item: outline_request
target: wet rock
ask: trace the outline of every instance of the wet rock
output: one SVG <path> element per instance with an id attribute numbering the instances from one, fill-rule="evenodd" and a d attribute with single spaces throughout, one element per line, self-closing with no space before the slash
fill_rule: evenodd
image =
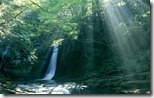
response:
<path id="1" fill-rule="evenodd" d="M 17 92 L 22 92 L 22 91 L 18 86 L 16 89 Z"/>
<path id="2" fill-rule="evenodd" d="M 51 91 L 50 93 L 53 94 L 71 94 L 69 90 L 63 87 L 61 86 L 63 85 L 60 85 L 58 86 Z"/>
<path id="3" fill-rule="evenodd" d="M 0 93 L 3 94 L 15 94 L 15 92 L 16 92 L 14 88 L 17 86 L 13 84 L 7 79 L 5 78 L 0 78 Z"/>
<path id="4" fill-rule="evenodd" d="M 16 92 L 15 90 L 7 89 L 3 89 L 6 93 L 13 94 L 17 93 Z"/>

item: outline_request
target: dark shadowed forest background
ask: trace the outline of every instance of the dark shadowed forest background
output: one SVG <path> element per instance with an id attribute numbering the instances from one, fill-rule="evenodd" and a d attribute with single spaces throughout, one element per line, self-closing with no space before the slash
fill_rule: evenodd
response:
<path id="1" fill-rule="evenodd" d="M 44 76 L 49 64 L 53 49 L 56 43 L 61 44 L 58 46 L 59 52 L 57 58 L 57 66 L 55 74 L 52 79 L 58 81 L 58 83 L 69 82 L 73 82 L 86 85 L 86 88 L 80 91 L 76 90 L 72 93 L 79 94 L 150 94 L 150 52 L 151 29 L 150 26 L 150 0 L 0 0 L 0 87 L 0 93 L 8 94 L 17 92 L 23 93 L 21 87 L 17 89 L 18 81 L 28 81 L 40 79 Z M 23 92 L 29 93 L 29 90 Z"/>

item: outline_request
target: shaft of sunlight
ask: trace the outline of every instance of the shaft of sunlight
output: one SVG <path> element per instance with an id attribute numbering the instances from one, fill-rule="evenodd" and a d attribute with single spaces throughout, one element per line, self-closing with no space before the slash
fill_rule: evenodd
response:
<path id="1" fill-rule="evenodd" d="M 111 38 L 113 41 L 113 43 L 111 43 L 115 50 L 120 56 L 123 60 L 124 66 L 125 64 L 125 62 L 130 61 L 128 62 L 133 62 L 134 58 L 133 56 L 135 52 L 133 51 L 137 51 L 144 40 L 145 41 L 146 41 L 145 36 L 141 34 L 134 34 L 143 30 L 143 29 L 139 23 L 135 22 L 134 21 L 134 15 L 141 14 L 142 14 L 146 17 L 145 13 L 149 13 L 147 12 L 150 11 L 150 7 L 146 3 L 141 0 L 139 0 L 133 1 L 132 7 L 128 6 L 128 0 L 126 5 L 126 1 L 122 0 L 118 1 L 110 0 L 99 0 L 100 4 L 101 4 L 101 8 L 103 8 L 105 15 L 105 21 L 109 28 L 108 27 L 108 31 L 112 34 L 110 34 L 112 38 Z M 132 32 L 134 36 L 130 37 L 129 37 Z M 132 31 L 133 30 L 135 31 Z"/>

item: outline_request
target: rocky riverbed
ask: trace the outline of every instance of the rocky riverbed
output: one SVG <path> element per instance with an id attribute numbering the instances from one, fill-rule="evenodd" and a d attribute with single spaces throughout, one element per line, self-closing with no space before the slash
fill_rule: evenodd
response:
<path id="1" fill-rule="evenodd" d="M 88 88 L 88 86 L 82 84 L 78 84 L 74 82 L 57 83 L 56 82 L 52 80 L 46 81 L 41 80 L 29 81 L 26 82 L 22 81 L 22 82 L 20 81 L 16 82 L 12 81 L 14 82 L 9 82 L 9 80 L 5 79 L 0 79 L 0 93 L 5 94 L 81 94 L 89 90 L 84 90 Z"/>
<path id="2" fill-rule="evenodd" d="M 89 75 L 86 76 L 86 77 L 79 80 L 78 79 L 78 83 L 76 80 L 69 80 L 64 81 L 64 79 L 60 79 L 56 81 L 52 80 L 44 81 L 46 80 L 42 80 L 24 81 L 12 81 L 6 78 L 0 78 L 0 93 L 3 94 L 144 94 L 149 95 L 151 94 L 150 89 L 150 77 L 149 79 L 150 73 L 143 73 L 141 74 L 132 74 L 123 76 L 103 77 L 99 76 L 99 74 Z"/>

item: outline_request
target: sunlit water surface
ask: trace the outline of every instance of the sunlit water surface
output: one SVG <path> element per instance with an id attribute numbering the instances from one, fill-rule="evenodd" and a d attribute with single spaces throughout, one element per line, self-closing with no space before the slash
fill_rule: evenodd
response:
<path id="1" fill-rule="evenodd" d="M 21 82 L 16 82 L 17 86 L 15 89 L 16 89 L 16 94 L 80 94 L 85 93 L 85 89 L 89 87 L 85 85 L 81 84 L 83 83 L 78 84 L 80 83 L 70 82 L 66 82 L 60 83 L 53 80 L 37 80 L 33 81 Z M 88 92 L 90 93 L 89 90 Z M 86 91 L 87 93 L 87 90 Z"/>

